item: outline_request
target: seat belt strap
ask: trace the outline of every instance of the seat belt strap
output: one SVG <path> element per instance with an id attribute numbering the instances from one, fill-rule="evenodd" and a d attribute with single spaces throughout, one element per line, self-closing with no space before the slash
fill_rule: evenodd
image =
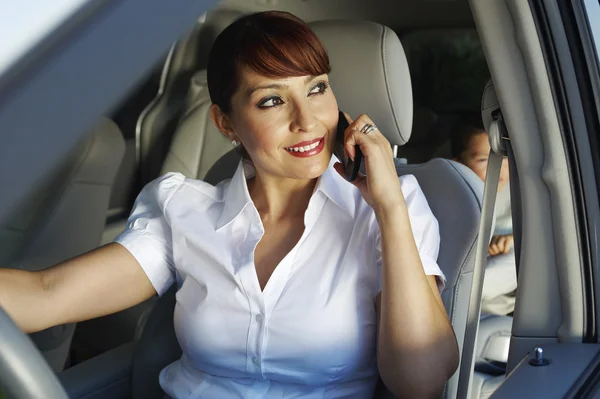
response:
<path id="1" fill-rule="evenodd" d="M 467 322 L 460 366 L 457 398 L 469 398 L 471 391 L 471 382 L 473 374 L 475 353 L 475 348 L 480 315 L 482 291 L 489 246 L 494 220 L 494 211 L 501 168 L 504 154 L 502 141 L 506 138 L 502 133 L 503 129 L 503 122 L 500 116 L 497 120 L 493 121 L 488 132 L 491 146 L 487 169 L 477 242 L 476 247 L 475 262 L 467 315 Z M 474 343 L 467 346 L 466 343 Z"/>

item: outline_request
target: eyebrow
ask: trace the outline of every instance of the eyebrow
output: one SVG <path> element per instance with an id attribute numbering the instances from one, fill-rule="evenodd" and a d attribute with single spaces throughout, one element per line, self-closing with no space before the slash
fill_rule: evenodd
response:
<path id="1" fill-rule="evenodd" d="M 289 87 L 288 85 L 278 84 L 266 84 L 268 85 L 264 85 L 254 86 L 247 89 L 246 92 L 247 97 L 249 97 L 255 92 L 259 90 L 270 89 L 288 89 Z M 313 76 L 312 75 L 306 77 L 304 83 L 306 84 L 313 80 L 317 77 L 317 75 Z"/>

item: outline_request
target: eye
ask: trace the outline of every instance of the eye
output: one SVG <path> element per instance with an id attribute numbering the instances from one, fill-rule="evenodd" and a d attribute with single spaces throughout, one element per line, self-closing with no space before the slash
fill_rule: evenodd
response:
<path id="1" fill-rule="evenodd" d="M 284 103 L 280 96 L 273 96 L 271 97 L 265 98 L 260 101 L 257 106 L 259 108 L 269 108 L 278 106 L 283 104 Z"/>
<path id="2" fill-rule="evenodd" d="M 309 95 L 315 95 L 324 94 L 327 90 L 328 86 L 327 82 L 323 81 L 321 81 L 314 86 L 309 93 Z"/>

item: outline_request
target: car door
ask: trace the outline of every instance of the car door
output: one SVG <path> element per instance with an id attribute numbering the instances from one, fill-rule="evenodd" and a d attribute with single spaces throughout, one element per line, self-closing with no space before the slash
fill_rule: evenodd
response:
<path id="1" fill-rule="evenodd" d="M 600 218 L 598 195 L 600 168 L 599 134 L 600 78 L 598 64 L 600 9 L 598 1 L 505 0 L 499 1 L 473 0 L 471 4 L 499 99 L 514 155 L 511 160 L 511 182 L 518 181 L 514 186 L 513 209 L 517 247 L 518 287 L 508 367 L 510 375 L 494 394 L 493 398 L 526 397 L 589 397 L 596 389 L 597 368 L 600 364 L 597 335 L 598 311 L 598 230 Z M 535 348 L 540 348 L 538 358 L 534 359 Z"/>

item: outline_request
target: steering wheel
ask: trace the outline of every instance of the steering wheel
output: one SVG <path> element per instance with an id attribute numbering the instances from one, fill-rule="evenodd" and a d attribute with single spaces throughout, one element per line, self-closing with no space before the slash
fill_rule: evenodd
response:
<path id="1" fill-rule="evenodd" d="M 54 373 L 28 336 L 23 333 L 0 306 L 0 387 L 3 387 L 10 398 L 21 399 L 68 399 L 67 394 Z"/>

